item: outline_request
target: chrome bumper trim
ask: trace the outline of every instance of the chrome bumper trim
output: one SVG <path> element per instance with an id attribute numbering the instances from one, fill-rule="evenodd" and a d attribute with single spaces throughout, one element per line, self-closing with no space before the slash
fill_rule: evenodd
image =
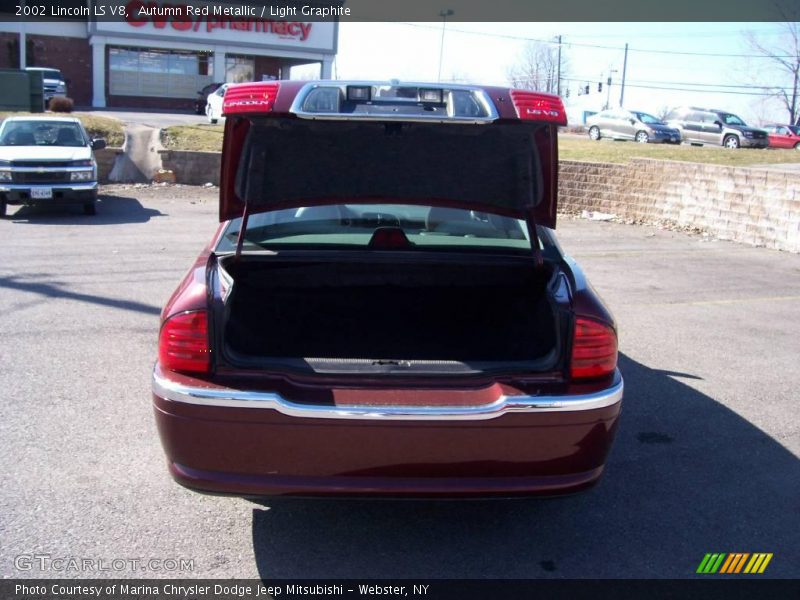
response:
<path id="1" fill-rule="evenodd" d="M 168 379 L 156 363 L 153 374 L 153 393 L 167 401 L 203 406 L 268 409 L 293 417 L 335 419 L 396 420 L 483 420 L 496 418 L 509 413 L 560 412 L 593 410 L 608 407 L 620 402 L 623 395 L 623 382 L 618 373 L 618 381 L 612 387 L 591 394 L 567 396 L 503 396 L 491 404 L 475 406 L 327 406 L 298 404 L 284 398 L 277 393 L 239 390 L 228 388 L 212 388 L 187 385 Z"/>
<path id="2" fill-rule="evenodd" d="M 50 188 L 56 191 L 62 190 L 77 191 L 89 191 L 97 189 L 98 185 L 96 181 L 94 182 L 63 182 L 41 183 L 0 183 L 0 192 L 21 191 L 28 191 L 34 188 Z"/>

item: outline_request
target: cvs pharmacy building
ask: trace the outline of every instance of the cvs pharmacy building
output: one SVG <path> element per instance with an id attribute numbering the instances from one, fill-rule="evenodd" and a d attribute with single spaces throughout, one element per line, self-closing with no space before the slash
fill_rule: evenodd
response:
<path id="1" fill-rule="evenodd" d="M 68 81 L 68 94 L 79 106 L 190 109 L 200 90 L 209 83 L 255 81 L 274 78 L 289 78 L 292 66 L 319 64 L 319 76 L 329 78 L 338 43 L 338 23 L 283 20 L 245 16 L 214 15 L 212 10 L 185 11 L 174 11 L 175 5 L 150 1 L 130 0 L 124 4 L 126 17 L 113 21 L 92 20 L 42 23 L 0 22 L 0 36 L 8 50 L 0 60 L 0 67 L 20 67 L 20 49 L 24 43 L 26 65 L 59 68 Z M 203 3 L 191 3 L 198 7 L 208 6 Z"/>

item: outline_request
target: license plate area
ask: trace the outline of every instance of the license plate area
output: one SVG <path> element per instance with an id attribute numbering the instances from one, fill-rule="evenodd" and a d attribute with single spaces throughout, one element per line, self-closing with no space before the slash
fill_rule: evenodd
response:
<path id="1" fill-rule="evenodd" d="M 49 199 L 53 197 L 52 188 L 47 187 L 45 188 L 31 188 L 30 195 L 32 199 Z"/>

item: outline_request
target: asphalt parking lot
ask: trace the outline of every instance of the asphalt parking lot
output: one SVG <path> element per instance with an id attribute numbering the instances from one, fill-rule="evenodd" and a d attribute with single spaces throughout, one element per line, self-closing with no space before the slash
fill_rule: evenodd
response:
<path id="1" fill-rule="evenodd" d="M 152 416 L 149 389 L 160 307 L 215 228 L 217 207 L 214 189 L 119 186 L 105 189 L 96 217 L 84 217 L 79 210 L 19 209 L 0 223 L 0 341 L 0 573 L 3 577 L 152 576 L 302 578 L 367 577 L 449 578 L 690 577 L 706 552 L 773 552 L 765 577 L 800 577 L 800 366 L 800 256 L 648 228 L 600 222 L 562 220 L 558 230 L 563 247 L 577 258 L 620 322 L 621 368 L 627 383 L 623 414 L 605 477 L 596 489 L 578 496 L 550 500 L 432 501 L 281 500 L 264 506 L 243 500 L 196 495 L 175 485 L 167 475 Z M 19 569 L 14 557 L 33 554 L 96 559 L 192 559 L 192 571 L 57 572 Z"/>

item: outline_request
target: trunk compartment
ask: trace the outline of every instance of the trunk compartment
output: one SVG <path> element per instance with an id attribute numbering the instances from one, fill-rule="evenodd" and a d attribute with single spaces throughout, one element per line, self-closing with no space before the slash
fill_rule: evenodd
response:
<path id="1" fill-rule="evenodd" d="M 547 289 L 555 271 L 549 264 L 537 270 L 529 258 L 483 261 L 462 257 L 460 261 L 342 260 L 282 260 L 278 257 L 243 256 L 237 262 L 230 257 L 220 259 L 221 278 L 229 288 L 219 314 L 222 350 L 227 361 L 238 366 L 281 365 L 327 372 L 350 372 L 481 371 L 506 368 L 540 371 L 553 368 L 559 359 L 558 312 Z"/>

